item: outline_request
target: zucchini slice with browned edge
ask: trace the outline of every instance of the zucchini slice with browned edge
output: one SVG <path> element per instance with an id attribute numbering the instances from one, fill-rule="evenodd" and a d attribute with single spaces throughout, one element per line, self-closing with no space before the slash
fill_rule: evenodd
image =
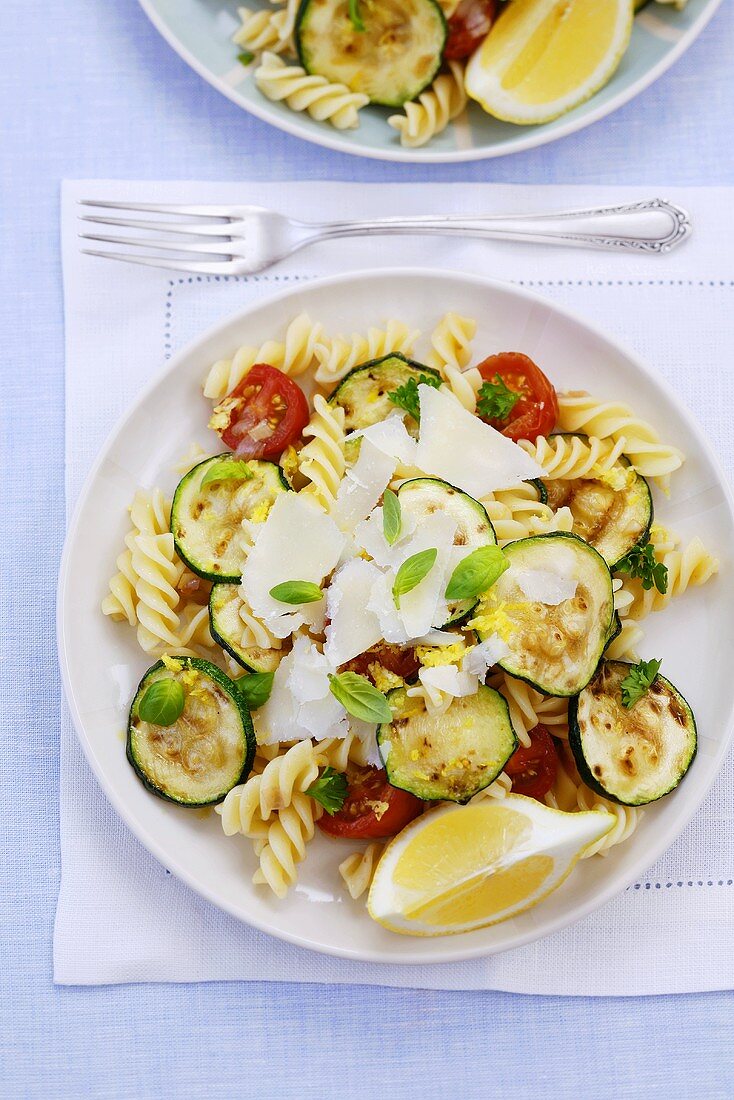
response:
<path id="1" fill-rule="evenodd" d="M 209 603 L 210 630 L 213 637 L 242 667 L 256 673 L 270 672 L 276 669 L 284 651 L 261 647 L 254 645 L 242 645 L 242 639 L 247 629 L 240 616 L 240 609 L 244 606 L 237 584 L 217 583 L 212 586 Z"/>
<path id="2" fill-rule="evenodd" d="M 511 565 L 494 584 L 473 622 L 482 640 L 499 630 L 511 652 L 497 663 L 510 675 L 526 681 L 545 694 L 564 697 L 578 694 L 591 679 L 615 626 L 612 579 L 609 569 L 601 555 L 581 538 L 570 533 L 550 533 L 512 542 L 502 548 Z M 555 604 L 528 598 L 522 587 L 535 573 L 537 580 L 552 574 L 576 581 L 576 591 L 572 597 Z"/>
<path id="3" fill-rule="evenodd" d="M 201 483 L 208 470 L 220 460 L 234 457 L 227 453 L 202 461 L 183 477 L 174 494 L 171 515 L 171 526 L 177 555 L 198 576 L 214 581 L 240 582 L 245 551 L 240 538 L 242 520 L 247 519 L 260 522 L 265 519 L 276 496 L 290 488 L 278 464 L 261 460 L 250 460 L 246 463 L 253 475 L 248 479 L 229 478 L 211 482 L 202 489 Z"/>
<path id="4" fill-rule="evenodd" d="M 481 503 L 459 489 L 440 479 L 432 478 L 416 478 L 403 483 L 397 493 L 402 508 L 420 520 L 439 511 L 450 515 L 457 523 L 457 531 L 454 540 L 454 545 L 472 549 L 491 544 L 496 544 L 496 535 L 485 508 Z M 449 618 L 443 623 L 435 624 L 440 627 L 446 627 L 464 620 L 476 605 L 476 599 L 449 602 Z"/>
<path id="5" fill-rule="evenodd" d="M 368 427 L 387 418 L 397 408 L 388 395 L 405 384 L 412 378 L 418 383 L 420 375 L 433 376 L 440 382 L 440 372 L 407 358 L 399 353 L 392 353 L 359 366 L 350 371 L 328 398 L 329 403 L 343 408 L 345 413 L 345 431 L 350 432 Z M 415 424 L 410 417 L 408 423 Z"/>
<path id="6" fill-rule="evenodd" d="M 570 479 L 549 479 L 544 482 L 547 503 L 555 511 L 562 507 L 568 507 L 573 517 L 573 531 L 598 550 L 612 570 L 633 548 L 648 538 L 654 515 L 652 495 L 647 482 L 623 456 L 609 471 L 599 476 Z"/>
<path id="7" fill-rule="evenodd" d="M 440 6 L 433 0 L 355 0 L 302 0 L 296 19 L 295 40 L 301 63 L 308 72 L 345 85 L 355 92 L 367 95 L 371 102 L 389 107 L 399 107 L 418 96 L 432 81 L 440 66 L 447 33 L 447 24 Z"/>
<path id="8" fill-rule="evenodd" d="M 127 753 L 128 760 L 147 789 L 160 798 L 189 807 L 204 806 L 220 802 L 232 788 L 247 778 L 251 769 L 256 747 L 255 736 L 249 711 L 232 680 L 218 668 L 206 660 L 186 657 L 174 657 L 159 661 L 146 672 L 140 683 L 131 707 L 128 724 Z M 185 697 L 183 713 L 172 726 L 160 726 L 143 720 L 139 714 L 141 700 L 151 685 L 163 678 L 173 678 L 182 685 Z"/>
<path id="9" fill-rule="evenodd" d="M 694 715 L 688 703 L 669 680 L 658 674 L 645 694 L 628 709 L 622 705 L 621 684 L 632 666 L 622 661 L 603 661 L 589 684 L 569 705 L 569 744 L 581 777 L 588 786 L 606 798 L 623 805 L 638 806 L 658 800 L 676 788 L 690 768 L 697 751 L 697 733 Z"/>
<path id="10" fill-rule="evenodd" d="M 440 716 L 427 714 L 422 698 L 409 698 L 404 688 L 396 688 L 387 695 L 393 714 L 392 722 L 379 725 L 377 736 L 379 750 L 391 785 L 408 791 L 425 800 L 446 800 L 464 803 L 495 780 L 518 745 L 506 700 L 494 689 L 480 685 L 476 694 L 454 699 L 446 712 Z"/>

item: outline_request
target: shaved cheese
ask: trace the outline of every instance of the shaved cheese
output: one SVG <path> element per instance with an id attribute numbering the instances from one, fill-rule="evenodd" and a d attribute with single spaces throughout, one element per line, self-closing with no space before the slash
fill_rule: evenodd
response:
<path id="1" fill-rule="evenodd" d="M 383 638 L 379 618 L 368 606 L 373 586 L 380 580 L 381 574 L 375 565 L 357 557 L 340 568 L 334 576 L 327 592 L 326 611 L 330 622 L 325 629 L 326 641 L 324 652 L 329 661 L 335 666 L 341 665 L 370 648 Z"/>
<path id="2" fill-rule="evenodd" d="M 349 729 L 357 738 L 365 748 L 365 759 L 367 764 L 381 768 L 383 764 L 376 740 L 377 725 L 349 716 Z"/>
<path id="3" fill-rule="evenodd" d="M 375 614 L 379 622 L 381 634 L 385 641 L 392 643 L 405 644 L 409 639 L 403 622 L 395 605 L 392 590 L 394 575 L 380 573 L 373 584 L 369 599 L 366 607 L 367 611 Z"/>
<path id="4" fill-rule="evenodd" d="M 512 567 L 507 573 L 529 600 L 553 606 L 561 603 L 574 597 L 579 583 L 576 579 L 545 570 Z"/>
<path id="5" fill-rule="evenodd" d="M 385 568 L 394 566 L 404 560 L 403 555 L 405 542 L 415 531 L 418 525 L 418 517 L 406 508 L 401 510 L 401 529 L 399 539 L 391 546 L 384 537 L 383 518 L 384 510 L 381 506 L 374 509 L 367 518 L 357 525 L 354 532 L 354 538 L 358 546 L 365 550 L 376 563 Z"/>
<path id="6" fill-rule="evenodd" d="M 459 669 L 453 664 L 428 668 L 422 667 L 419 672 L 419 678 L 422 684 L 431 692 L 440 692 L 457 698 L 474 694 L 478 691 L 479 681 L 477 676 Z"/>
<path id="7" fill-rule="evenodd" d="M 266 521 L 260 525 L 256 538 L 243 567 L 241 587 L 244 598 L 258 618 L 262 619 L 276 637 L 285 638 L 303 624 L 311 624 L 316 630 L 323 621 L 323 603 L 306 604 L 296 608 L 276 600 L 269 595 L 271 589 L 281 583 L 294 580 L 309 581 L 320 585 L 325 577 L 333 570 L 345 545 L 345 538 L 331 518 L 313 507 L 302 497 L 294 493 L 278 494 Z"/>
<path id="8" fill-rule="evenodd" d="M 483 681 L 489 668 L 509 654 L 510 650 L 508 645 L 498 634 L 494 633 L 483 642 L 471 648 L 462 659 L 460 667 L 463 671 L 477 676 Z"/>
<path id="9" fill-rule="evenodd" d="M 349 439 L 361 437 L 386 454 L 403 463 L 410 465 L 414 464 L 416 447 L 416 442 L 409 434 L 404 424 L 403 416 L 397 413 L 389 416 L 385 419 L 351 434 Z"/>
<path id="10" fill-rule="evenodd" d="M 544 470 L 516 444 L 463 408 L 453 395 L 426 385 L 420 385 L 420 435 L 415 457 L 416 466 L 428 473 L 441 477 L 477 498 L 493 491 L 518 485 L 524 480 L 544 476 Z"/>
<path id="11" fill-rule="evenodd" d="M 392 477 L 397 461 L 367 440 L 363 438 L 358 459 L 354 466 L 348 469 L 339 487 L 331 515 L 342 530 L 350 531 L 369 514 L 379 500 Z"/>
<path id="12" fill-rule="evenodd" d="M 430 548 L 436 548 L 438 552 L 435 565 L 423 580 L 413 590 L 401 596 L 399 613 L 409 638 L 423 637 L 435 625 L 440 625 L 448 619 L 448 604 L 444 597 L 453 549 L 453 542 L 456 532 L 456 521 L 446 513 L 437 512 L 425 517 L 401 553 L 401 562 L 417 553 Z"/>
<path id="13" fill-rule="evenodd" d="M 335 671 L 334 667 L 311 640 L 302 635 L 295 638 L 293 648 L 280 663 L 275 673 L 270 697 L 264 706 L 254 712 L 253 716 L 258 742 L 262 744 L 313 737 L 317 739 L 345 737 L 349 730 L 346 711 L 330 691 L 329 675 Z"/>

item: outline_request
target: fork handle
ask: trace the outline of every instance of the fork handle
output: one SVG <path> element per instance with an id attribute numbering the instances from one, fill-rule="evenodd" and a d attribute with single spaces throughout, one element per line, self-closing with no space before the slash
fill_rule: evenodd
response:
<path id="1" fill-rule="evenodd" d="M 614 250 L 665 254 L 683 241 L 691 232 L 690 218 L 685 210 L 664 199 L 655 198 L 635 203 L 546 214 L 487 216 L 424 216 L 330 223 L 322 227 L 312 240 L 375 234 L 421 234 L 467 236 Z"/>

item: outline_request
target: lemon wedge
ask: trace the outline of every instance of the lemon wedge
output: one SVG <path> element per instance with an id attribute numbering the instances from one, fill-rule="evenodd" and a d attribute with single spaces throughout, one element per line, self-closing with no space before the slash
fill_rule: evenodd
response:
<path id="1" fill-rule="evenodd" d="M 556 118 L 589 98 L 611 78 L 627 48 L 634 19 L 634 0 L 513 0 L 505 8 L 483 43 L 472 57 L 465 73 L 466 92 L 490 114 L 500 119 L 519 124 L 541 124 Z"/>
<path id="2" fill-rule="evenodd" d="M 612 829 L 615 818 L 605 811 L 563 813 L 524 796 L 510 795 L 503 800 L 487 799 L 468 806 L 444 805 L 417 818 L 391 842 L 380 860 L 369 894 L 368 909 L 372 918 L 388 929 L 405 934 L 432 936 L 460 933 L 503 921 L 537 904 L 564 881 L 586 849 Z"/>

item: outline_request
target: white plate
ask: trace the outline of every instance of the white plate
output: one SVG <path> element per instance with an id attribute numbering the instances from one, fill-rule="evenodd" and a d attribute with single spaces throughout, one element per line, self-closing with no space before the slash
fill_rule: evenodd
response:
<path id="1" fill-rule="evenodd" d="M 303 309 L 332 331 L 363 331 L 393 315 L 427 332 L 449 304 L 480 321 L 475 346 L 483 355 L 512 347 L 537 359 L 559 389 L 588 389 L 598 395 L 626 400 L 687 454 L 686 464 L 673 479 L 673 500 L 657 499 L 658 518 L 690 537 L 697 532 L 712 549 L 726 552 L 734 542 L 734 501 L 702 432 L 654 373 L 588 323 L 524 289 L 450 272 L 391 269 L 322 280 L 291 289 L 220 323 L 170 361 L 111 435 L 86 483 L 68 534 L 59 582 L 58 641 L 64 686 L 81 744 L 107 796 L 143 844 L 175 874 L 210 901 L 248 923 L 299 945 L 356 959 L 409 963 L 459 960 L 519 946 L 579 919 L 634 881 L 669 846 L 698 807 L 723 762 L 733 719 L 734 689 L 729 665 L 734 643 L 734 575 L 726 571 L 708 585 L 692 591 L 646 621 L 643 655 L 663 657 L 663 669 L 693 705 L 700 730 L 699 754 L 678 792 L 649 809 L 630 841 L 614 849 L 608 858 L 584 861 L 558 891 L 538 907 L 495 927 L 444 939 L 413 939 L 389 933 L 369 920 L 362 902 L 352 902 L 341 884 L 336 865 L 354 846 L 319 835 L 310 846 L 296 887 L 283 903 L 250 881 L 255 864 L 249 840 L 223 837 L 218 816 L 174 807 L 147 793 L 125 760 L 124 730 L 131 693 L 149 662 L 137 646 L 132 630 L 103 618 L 99 608 L 128 524 L 126 509 L 137 486 L 175 488 L 171 465 L 195 438 L 206 445 L 209 404 L 201 395 L 200 383 L 208 365 L 243 343 L 256 343 L 279 335 L 288 321 Z"/>
<path id="2" fill-rule="evenodd" d="M 361 111 L 359 129 L 339 132 L 329 125 L 289 109 L 284 103 L 272 103 L 256 89 L 251 68 L 246 69 L 235 60 L 238 50 L 230 40 L 238 25 L 236 0 L 140 0 L 141 5 L 162 36 L 190 67 L 238 106 L 284 131 L 322 146 L 371 158 L 419 163 L 469 161 L 501 156 L 542 145 L 578 131 L 627 103 L 666 71 L 699 36 L 722 0 L 689 0 L 681 12 L 672 5 L 651 3 L 636 16 L 630 47 L 609 83 L 589 100 L 553 122 L 538 126 L 517 126 L 489 117 L 476 103 L 470 103 L 469 110 L 429 144 L 417 149 L 402 148 L 397 133 L 385 123 L 390 111 L 373 107 Z M 268 8 L 268 0 L 256 0 L 254 7 Z"/>

